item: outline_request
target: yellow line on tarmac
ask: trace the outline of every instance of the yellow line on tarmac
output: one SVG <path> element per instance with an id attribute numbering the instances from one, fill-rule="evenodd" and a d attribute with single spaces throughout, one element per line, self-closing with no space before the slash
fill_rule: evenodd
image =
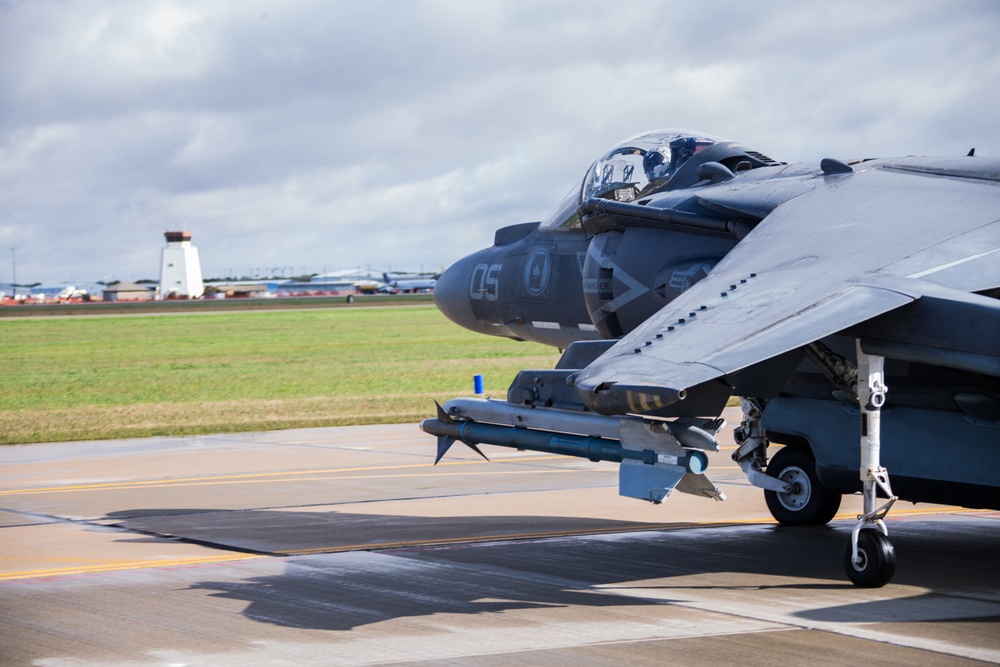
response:
<path id="1" fill-rule="evenodd" d="M 70 567 L 12 572 L 0 572 L 0 581 L 54 577 L 70 575 L 98 573 L 105 572 L 164 568 L 230 562 L 264 558 L 268 556 L 252 554 L 226 554 L 226 555 L 189 558 L 156 560 L 116 561 L 104 564 L 85 565 Z"/>
<path id="2" fill-rule="evenodd" d="M 135 488 L 159 488 L 173 486 L 194 486 L 231 483 L 259 483 L 288 481 L 292 478 L 300 478 L 310 475 L 334 475 L 335 477 L 317 477 L 309 478 L 314 480 L 397 477 L 422 475 L 359 475 L 351 477 L 340 477 L 340 473 L 425 468 L 435 468 L 435 464 L 427 463 L 378 466 L 256 473 L 177 478 L 166 478 L 146 480 L 84 484 L 18 489 L 0 490 L 0 497 L 4 496 L 81 491 L 108 490 Z M 530 462 L 564 458 L 566 456 L 533 456 L 501 459 L 497 463 L 520 462 Z M 467 461 L 444 462 L 437 464 L 437 468 L 468 465 L 480 465 L 485 461 Z M 422 476 L 436 476 L 452 474 L 512 474 L 509 472 L 485 471 L 481 473 L 449 473 L 444 471 Z M 514 471 L 518 472 L 569 472 L 567 471 Z"/>

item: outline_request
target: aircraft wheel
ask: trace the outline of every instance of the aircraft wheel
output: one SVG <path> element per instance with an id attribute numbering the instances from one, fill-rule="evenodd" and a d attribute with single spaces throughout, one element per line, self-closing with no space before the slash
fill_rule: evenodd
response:
<path id="1" fill-rule="evenodd" d="M 886 585 L 894 575 L 895 569 L 895 556 L 894 547 L 886 536 L 876 529 L 863 529 L 859 532 L 858 541 L 858 554 L 860 559 L 860 563 L 853 562 L 852 544 L 849 539 L 846 547 L 844 557 L 844 566 L 848 577 L 856 586 L 864 588 L 877 588 Z"/>
<path id="2" fill-rule="evenodd" d="M 767 465 L 766 473 L 792 485 L 793 490 L 787 493 L 765 490 L 764 494 L 766 503 L 771 514 L 782 525 L 822 525 L 827 523 L 836 515 L 841 503 L 841 494 L 824 487 L 818 478 L 815 459 L 810 451 L 806 448 L 786 446 L 778 450 Z"/>

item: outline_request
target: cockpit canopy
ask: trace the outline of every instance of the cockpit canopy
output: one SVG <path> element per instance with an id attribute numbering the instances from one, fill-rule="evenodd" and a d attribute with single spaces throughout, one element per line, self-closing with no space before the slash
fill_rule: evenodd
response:
<path id="1" fill-rule="evenodd" d="M 677 129 L 662 129 L 636 135 L 617 144 L 593 164 L 587 172 L 580 186 L 575 186 L 552 212 L 542 222 L 543 227 L 554 228 L 575 226 L 577 209 L 582 202 L 594 197 L 631 201 L 645 191 L 664 183 L 692 156 L 724 140 L 709 134 Z"/>
<path id="2" fill-rule="evenodd" d="M 631 201 L 651 183 L 661 183 L 666 181 L 692 156 L 723 140 L 710 135 L 683 130 L 656 130 L 627 139 L 613 147 L 610 151 L 594 163 L 584 180 L 581 201 L 596 197 L 613 198 L 622 201 Z"/>

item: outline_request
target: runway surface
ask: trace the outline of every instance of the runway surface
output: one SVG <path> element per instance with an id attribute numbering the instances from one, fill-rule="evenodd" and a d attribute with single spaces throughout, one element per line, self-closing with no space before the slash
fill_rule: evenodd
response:
<path id="1" fill-rule="evenodd" d="M 847 498 L 838 519 L 823 528 L 787 529 L 773 524 L 759 491 L 750 487 L 725 450 L 712 456 L 708 474 L 729 496 L 724 504 L 676 493 L 659 507 L 617 497 L 617 465 L 486 447 L 491 464 L 459 446 L 436 468 L 434 440 L 411 425 L 296 430 L 221 436 L 71 443 L 0 448 L 0 665 L 337 665 L 404 664 L 494 665 L 833 664 L 926 665 L 1000 663 L 1000 513 L 917 505 L 894 508 L 889 525 L 898 560 L 896 579 L 884 589 L 860 590 L 847 583 L 840 561 L 861 498 Z"/>

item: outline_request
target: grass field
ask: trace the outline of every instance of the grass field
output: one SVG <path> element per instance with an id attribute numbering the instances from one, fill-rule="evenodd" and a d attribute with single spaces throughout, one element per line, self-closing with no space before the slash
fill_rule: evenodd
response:
<path id="1" fill-rule="evenodd" d="M 0 324 L 0 444 L 228 432 L 354 424 L 416 422 L 433 414 L 433 401 L 471 394 L 473 374 L 484 374 L 488 394 L 502 397 L 518 369 L 552 367 L 559 356 L 553 348 L 471 333 L 447 321 L 432 305 L 405 307 L 114 316 L 105 317 L 4 319 Z"/>

